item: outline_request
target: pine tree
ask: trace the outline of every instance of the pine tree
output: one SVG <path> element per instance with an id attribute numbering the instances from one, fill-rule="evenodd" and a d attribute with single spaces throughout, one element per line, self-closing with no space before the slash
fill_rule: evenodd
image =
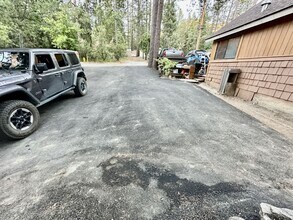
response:
<path id="1" fill-rule="evenodd" d="M 153 2 L 152 11 L 152 21 L 151 30 L 150 47 L 149 58 L 148 63 L 148 67 L 152 67 L 153 63 L 153 59 L 157 57 L 155 56 L 154 55 L 155 38 L 156 32 L 157 19 L 158 9 L 158 1 L 154 0 Z"/>
<path id="2" fill-rule="evenodd" d="M 162 47 L 170 47 L 172 46 L 171 43 L 172 36 L 177 27 L 177 23 L 176 6 L 176 1 L 174 0 L 169 0 L 165 2 L 163 16 L 163 24 L 162 37 L 162 41 L 161 43 Z"/>

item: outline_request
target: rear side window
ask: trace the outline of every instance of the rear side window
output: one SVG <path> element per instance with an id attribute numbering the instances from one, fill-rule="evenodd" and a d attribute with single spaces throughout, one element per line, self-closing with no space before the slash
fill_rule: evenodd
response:
<path id="1" fill-rule="evenodd" d="M 66 58 L 63 54 L 55 54 L 55 57 L 58 63 L 59 67 L 63 67 L 68 66 L 68 62 Z"/>
<path id="2" fill-rule="evenodd" d="M 38 63 L 46 63 L 49 70 L 52 69 L 56 68 L 55 67 L 54 63 L 50 55 L 51 54 L 41 54 L 39 55 L 35 55 L 35 61 L 36 65 Z"/>
<path id="3" fill-rule="evenodd" d="M 79 60 L 76 54 L 74 53 L 68 53 L 68 56 L 71 63 L 73 65 L 79 64 Z"/>

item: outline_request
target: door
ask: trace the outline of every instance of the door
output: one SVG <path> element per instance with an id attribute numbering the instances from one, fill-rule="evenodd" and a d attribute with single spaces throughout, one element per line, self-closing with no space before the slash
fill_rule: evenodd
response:
<path id="1" fill-rule="evenodd" d="M 61 75 L 61 71 L 57 69 L 57 68 L 54 64 L 53 60 L 50 54 L 36 54 L 35 57 L 35 63 L 46 63 L 48 68 L 48 70 L 43 72 L 44 73 L 37 74 L 37 79 L 42 90 L 43 96 L 42 95 L 42 100 L 43 100 L 52 96 L 62 91 L 64 87 L 63 84 L 62 76 Z"/>
<path id="2" fill-rule="evenodd" d="M 64 89 L 65 89 L 69 88 L 73 86 L 73 70 L 70 68 L 69 63 L 66 58 L 64 54 L 58 53 L 59 54 L 54 54 L 55 57 L 61 71 L 62 81 L 63 79 Z"/>

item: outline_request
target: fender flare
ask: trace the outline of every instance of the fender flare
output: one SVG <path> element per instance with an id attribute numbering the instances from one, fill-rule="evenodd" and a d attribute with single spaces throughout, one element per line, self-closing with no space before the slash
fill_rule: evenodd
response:
<path id="1" fill-rule="evenodd" d="M 74 73 L 74 81 L 73 82 L 75 87 L 77 84 L 77 79 L 78 77 L 82 77 L 85 78 L 86 81 L 87 79 L 84 72 L 82 71 L 78 71 Z"/>
<path id="2" fill-rule="evenodd" d="M 31 102 L 33 105 L 37 105 L 41 102 L 39 100 L 26 90 L 22 87 L 18 85 L 10 85 L 8 86 L 0 87 L 0 99 L 6 96 L 8 96 L 12 94 L 20 94 L 21 99 L 27 101 Z"/>

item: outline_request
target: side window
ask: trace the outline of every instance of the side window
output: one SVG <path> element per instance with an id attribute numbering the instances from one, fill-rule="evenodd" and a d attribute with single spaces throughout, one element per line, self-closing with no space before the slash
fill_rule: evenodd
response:
<path id="1" fill-rule="evenodd" d="M 215 59 L 233 59 L 237 56 L 236 55 L 240 40 L 240 37 L 236 37 L 238 38 L 232 38 L 228 40 L 220 41 L 218 44 L 216 52 Z"/>
<path id="2" fill-rule="evenodd" d="M 73 65 L 79 64 L 79 60 L 76 54 L 74 53 L 68 53 L 68 56 L 71 63 Z"/>
<path id="3" fill-rule="evenodd" d="M 240 41 L 240 37 L 236 38 L 234 38 L 230 39 L 228 44 L 225 56 L 225 59 L 232 59 L 236 57 L 236 55 L 238 47 Z"/>
<path id="4" fill-rule="evenodd" d="M 48 70 L 56 68 L 55 67 L 55 66 L 51 57 L 50 54 L 41 54 L 39 55 L 35 55 L 35 61 L 36 65 L 38 63 L 46 63 L 48 68 Z"/>
<path id="5" fill-rule="evenodd" d="M 68 62 L 66 58 L 63 54 L 55 54 L 55 57 L 58 63 L 59 67 L 63 67 L 68 66 Z"/>
<path id="6" fill-rule="evenodd" d="M 224 58 L 226 51 L 228 43 L 228 40 L 224 40 L 226 41 L 220 41 L 218 44 L 216 52 L 215 59 L 224 59 Z"/>

